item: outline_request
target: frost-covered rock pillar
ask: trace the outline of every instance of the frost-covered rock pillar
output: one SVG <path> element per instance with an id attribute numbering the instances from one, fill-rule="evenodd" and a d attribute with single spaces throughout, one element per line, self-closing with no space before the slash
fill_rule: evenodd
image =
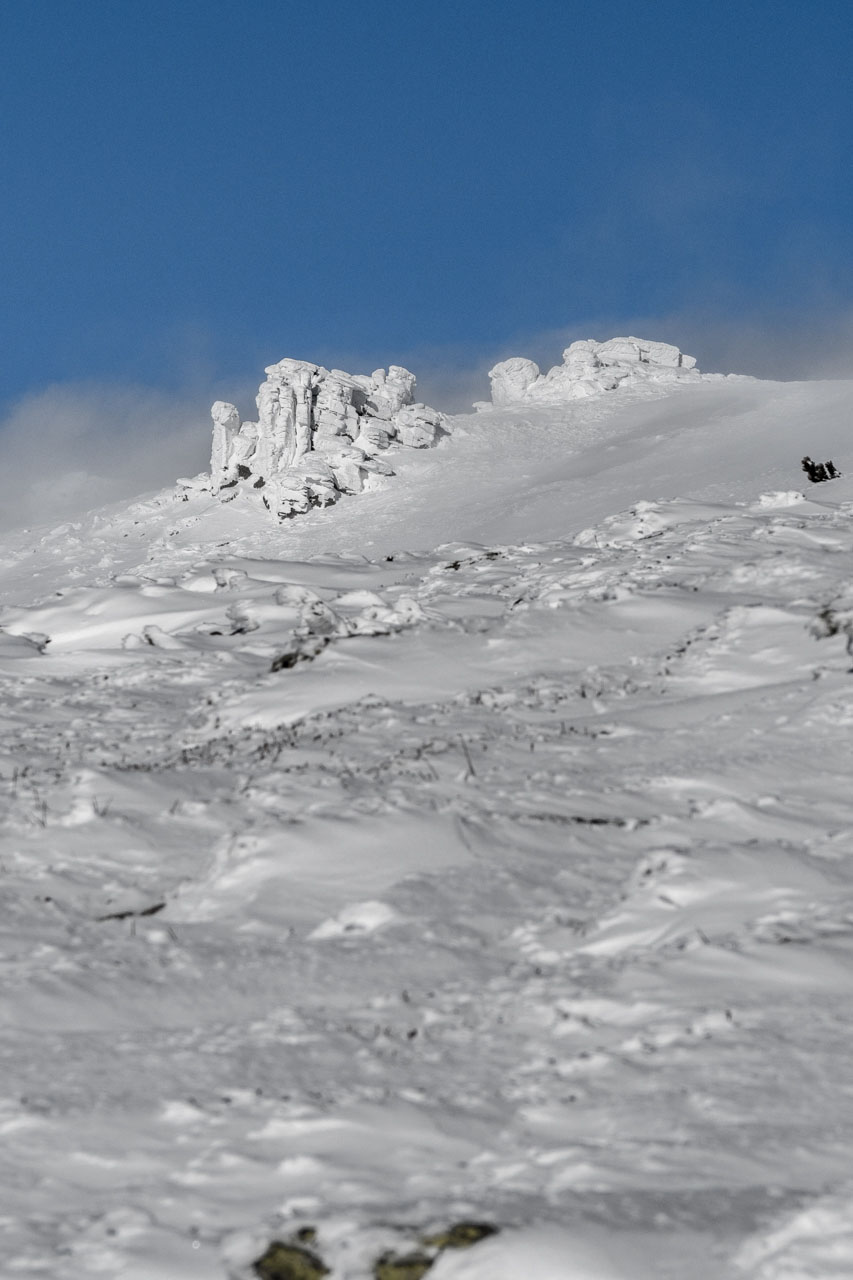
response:
<path id="1" fill-rule="evenodd" d="M 267 368 L 267 381 L 261 386 L 256 402 L 259 414 L 256 468 L 260 475 L 269 477 L 290 466 L 311 449 L 313 421 L 313 380 L 318 371 L 317 366 L 301 361 L 287 359 Z"/>
<path id="2" fill-rule="evenodd" d="M 313 436 L 313 383 L 312 372 L 306 367 L 297 371 L 293 379 L 295 400 L 293 449 L 286 465 L 291 465 L 305 454 L 311 451 Z"/>
<path id="3" fill-rule="evenodd" d="M 237 478 L 237 464 L 234 459 L 234 442 L 242 425 L 238 409 L 228 402 L 216 401 L 210 410 L 213 421 L 213 439 L 211 459 L 211 479 L 213 491 L 217 494 L 224 484 L 228 484 Z"/>

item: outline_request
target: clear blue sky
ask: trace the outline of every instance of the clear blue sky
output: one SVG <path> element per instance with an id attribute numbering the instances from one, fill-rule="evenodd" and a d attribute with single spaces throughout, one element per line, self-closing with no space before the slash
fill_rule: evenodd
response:
<path id="1" fill-rule="evenodd" d="M 461 361 L 491 352 L 531 354 L 525 336 L 595 324 L 606 338 L 611 319 L 661 317 L 655 336 L 679 341 L 673 318 L 682 316 L 693 346 L 704 322 L 787 323 L 791 316 L 849 314 L 853 289 L 853 5 L 850 0 L 651 0 L 480 2 L 356 0 L 0 0 L 0 239 L 2 243 L 0 405 L 53 381 L 126 378 L 161 388 L 253 373 L 284 354 L 371 367 L 439 348 Z"/>

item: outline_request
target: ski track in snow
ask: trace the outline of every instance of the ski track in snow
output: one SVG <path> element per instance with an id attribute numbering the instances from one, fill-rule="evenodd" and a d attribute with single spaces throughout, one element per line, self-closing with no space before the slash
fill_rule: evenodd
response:
<path id="1" fill-rule="evenodd" d="M 758 384 L 738 380 L 547 409 L 501 410 L 458 421 L 455 440 L 404 464 L 397 482 L 276 531 L 246 508 L 164 496 L 5 543 L 0 571 L 0 802 L 3 810 L 0 1059 L 2 1276 L 246 1279 L 268 1243 L 310 1224 L 334 1280 L 366 1278 L 379 1253 L 417 1251 L 421 1237 L 464 1218 L 494 1222 L 502 1232 L 466 1250 L 444 1250 L 429 1273 L 438 1280 L 692 1277 L 769 1280 L 853 1275 L 853 1068 L 848 1044 L 853 925 L 851 754 L 853 715 L 853 481 L 797 491 L 803 421 L 836 424 L 828 438 L 842 471 L 853 467 L 839 443 L 850 384 Z"/>

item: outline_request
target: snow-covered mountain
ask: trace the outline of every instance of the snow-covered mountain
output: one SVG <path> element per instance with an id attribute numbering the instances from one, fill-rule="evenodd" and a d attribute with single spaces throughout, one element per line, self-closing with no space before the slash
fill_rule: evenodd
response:
<path id="1" fill-rule="evenodd" d="M 575 344 L 549 375 L 520 358 L 493 369 L 494 404 L 448 420 L 416 403 L 405 370 L 353 376 L 295 360 L 271 366 L 256 425 L 218 401 L 212 474 L 65 525 L 8 535 L 0 547 L 4 911 L 0 1107 L 4 1277 L 333 1280 L 616 1280 L 827 1277 L 853 1275 L 853 1090 L 848 1009 L 853 967 L 853 800 L 852 383 L 779 383 L 701 375 L 677 348 L 630 338 Z M 802 456 L 833 460 L 842 477 L 810 486 Z M 312 453 L 323 453 L 337 500 L 321 508 L 322 494 Z"/>

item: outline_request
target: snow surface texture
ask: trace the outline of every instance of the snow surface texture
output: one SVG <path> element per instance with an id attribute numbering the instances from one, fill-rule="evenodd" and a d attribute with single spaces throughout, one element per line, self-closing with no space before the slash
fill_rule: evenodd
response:
<path id="1" fill-rule="evenodd" d="M 371 375 L 353 375 L 293 359 L 284 359 L 266 369 L 267 378 L 258 391 L 258 422 L 242 422 L 236 406 L 218 400 L 211 409 L 214 426 L 210 476 L 184 482 L 188 489 L 210 489 L 223 500 L 258 494 L 265 508 L 280 519 L 306 512 L 310 507 L 331 505 L 343 494 L 360 493 L 373 477 L 394 475 L 393 467 L 382 456 L 395 442 L 408 448 L 432 447 L 442 435 L 442 415 L 413 399 L 415 376 L 399 365 L 377 370 Z"/>
<path id="2" fill-rule="evenodd" d="M 380 1256 L 425 1257 L 429 1280 L 821 1280 L 853 1275 L 853 1073 L 849 1010 L 853 946 L 853 595 L 853 480 L 802 488 L 805 449 L 851 473 L 851 383 L 786 384 L 723 380 L 624 385 L 618 394 L 458 417 L 438 450 L 400 452 L 395 483 L 276 526 L 260 504 L 179 489 L 5 541 L 0 548 L 0 803 L 3 809 L 0 1028 L 0 1274 L 67 1280 L 248 1280 L 272 1240 L 308 1240 L 335 1280 L 367 1280 Z M 463 1250 L 438 1244 L 455 1222 L 489 1223 L 501 1230 Z"/>
<path id="3" fill-rule="evenodd" d="M 560 403 L 646 382 L 663 383 L 679 380 L 695 380 L 700 377 L 695 358 L 682 353 L 676 346 L 627 336 L 600 342 L 588 339 L 574 342 L 563 352 L 563 364 L 542 375 L 536 362 L 516 356 L 498 364 L 490 372 L 492 403 L 497 406 L 512 405 L 525 402 L 538 403 Z M 478 407 L 489 408 L 484 401 Z"/>

